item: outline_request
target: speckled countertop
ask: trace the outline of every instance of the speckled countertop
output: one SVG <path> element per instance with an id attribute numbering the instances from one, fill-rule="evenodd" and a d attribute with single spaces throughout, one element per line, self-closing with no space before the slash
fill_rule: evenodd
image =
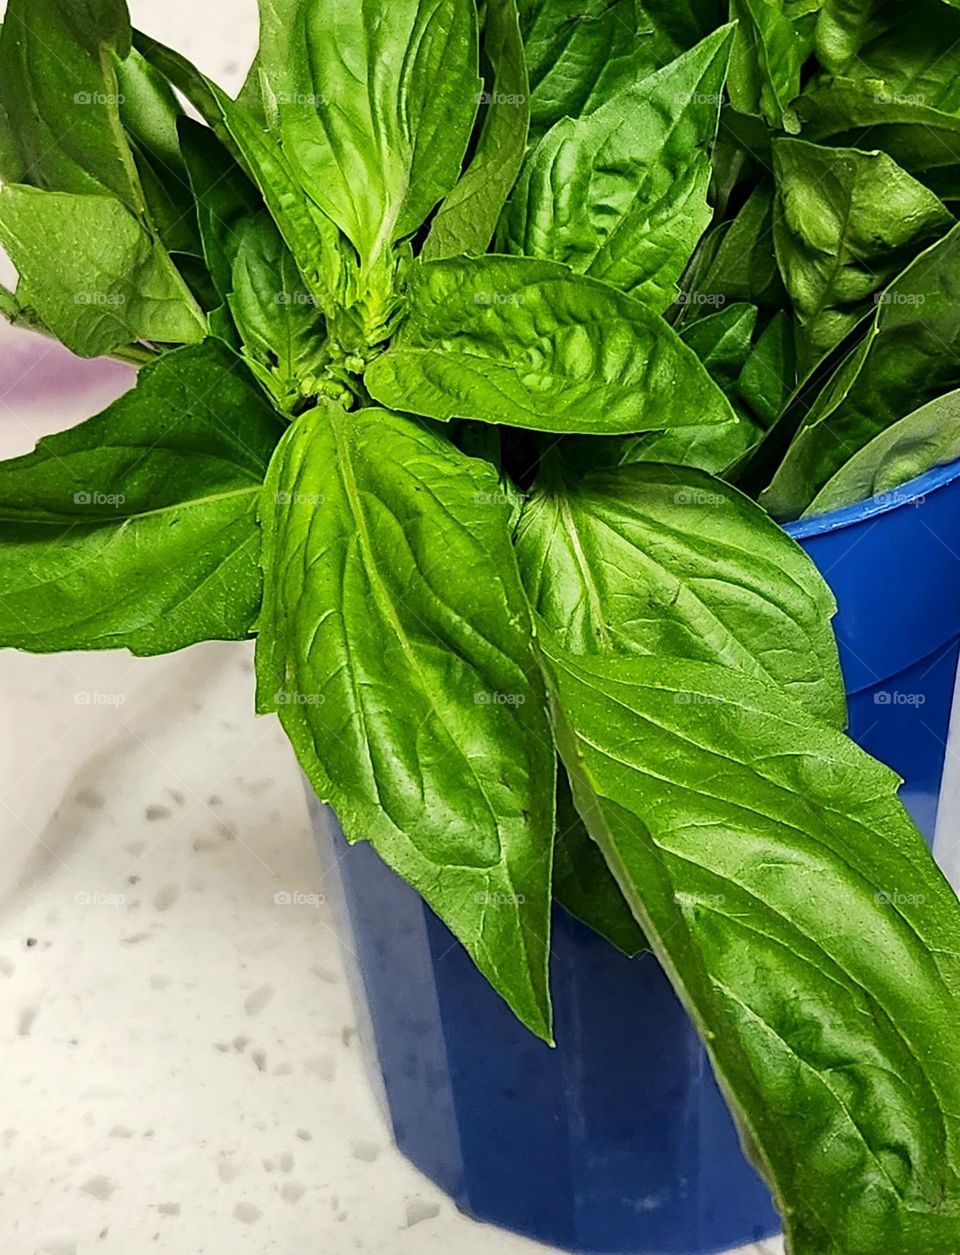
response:
<path id="1" fill-rule="evenodd" d="M 171 1255 L 300 1255 L 303 1251 L 509 1255 L 537 1247 L 467 1220 L 392 1149 L 365 1078 L 338 949 L 324 905 L 276 906 L 276 893 L 319 899 L 324 888 L 307 824 L 299 777 L 276 721 L 253 719 L 250 651 L 216 644 L 148 663 L 117 655 L 34 658 L 0 654 L 3 705 L 0 720 L 0 1043 L 0 1230 L 7 1255 L 127 1255 L 158 1249 Z"/>
<path id="2" fill-rule="evenodd" d="M 542 1248 L 466 1219 L 393 1150 L 364 1075 L 351 1008 L 295 765 L 276 722 L 252 716 L 251 652 L 246 646 L 213 645 L 145 663 L 121 654 L 36 658 L 0 653 L 0 1234 L 5 1255 L 258 1255 L 314 1252 L 511 1255 Z M 43 432 L 92 414 L 126 385 L 123 368 L 75 362 L 55 346 L 0 332 L 0 457 L 24 452 Z M 227 85 L 237 83 L 255 43 L 255 0 L 132 0 L 137 24 L 182 50 Z M 748 1248 L 755 1255 L 779 1255 L 778 1243 Z M 277 906 L 275 894 L 300 895 L 300 905 Z"/>

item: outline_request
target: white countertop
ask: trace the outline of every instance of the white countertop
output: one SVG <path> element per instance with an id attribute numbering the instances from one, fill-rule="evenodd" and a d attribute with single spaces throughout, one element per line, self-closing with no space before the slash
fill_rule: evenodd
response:
<path id="1" fill-rule="evenodd" d="M 302 1255 L 302 1251 L 514 1255 L 538 1247 L 466 1219 L 393 1149 L 365 1079 L 338 947 L 325 906 L 276 906 L 275 893 L 323 895 L 322 873 L 309 831 L 298 772 L 276 721 L 252 716 L 251 652 L 247 646 L 208 645 L 166 659 L 136 661 L 119 654 L 37 658 L 0 653 L 3 704 L 0 719 L 0 1047 L 0 1229 L 8 1255 L 128 1255 L 155 1249 L 171 1255 Z"/>
<path id="2" fill-rule="evenodd" d="M 5 1255 L 302 1255 L 303 1251 L 480 1255 L 517 1255 L 542 1248 L 466 1219 L 393 1149 L 364 1076 L 338 946 L 325 906 L 276 906 L 277 892 L 323 895 L 321 868 L 310 837 L 298 771 L 275 719 L 254 719 L 250 647 L 212 644 L 165 659 L 137 661 L 122 653 L 35 658 L 0 652 L 0 1148 L 0 1227 Z M 69 425 L 102 407 L 124 383 L 122 369 L 75 363 L 57 347 L 0 332 L 0 457 L 23 452 L 46 430 Z M 192 0 L 132 0 L 137 24 L 187 53 L 225 85 L 237 85 L 255 42 L 255 0 L 198 5 Z M 779 1243 L 748 1248 L 755 1255 L 776 1255 Z"/>

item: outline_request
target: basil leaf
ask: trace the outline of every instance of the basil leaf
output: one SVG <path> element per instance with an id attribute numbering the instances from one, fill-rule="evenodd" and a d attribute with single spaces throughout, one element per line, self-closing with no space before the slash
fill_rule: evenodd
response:
<path id="1" fill-rule="evenodd" d="M 439 0 L 427 7 L 415 0 L 377 0 L 345 5 L 339 0 L 303 0 L 296 10 L 283 61 L 277 64 L 261 50 L 261 68 L 278 103 L 280 136 L 284 153 L 300 185 L 355 245 L 366 271 L 398 240 L 411 235 L 456 183 L 474 124 L 479 97 L 477 14 L 473 0 Z"/>
<path id="2" fill-rule="evenodd" d="M 774 127 L 793 133 L 800 132 L 800 123 L 792 106 L 801 89 L 801 71 L 813 48 L 815 21 L 804 9 L 811 6 L 791 6 L 787 0 L 731 0 L 731 18 L 738 21 L 728 86 L 731 101 L 735 109 L 744 114 L 760 114 Z"/>
<path id="3" fill-rule="evenodd" d="M 912 102 L 953 115 L 960 113 L 960 14 L 945 12 L 942 0 L 916 0 L 907 8 L 893 0 L 853 3 L 848 0 L 828 0 L 820 17 L 817 32 L 817 52 L 823 64 L 834 75 L 863 84 L 864 89 L 873 92 L 879 103 Z"/>
<path id="4" fill-rule="evenodd" d="M 898 779 L 840 734 L 814 720 L 779 688 L 722 667 L 669 658 L 574 657 L 546 642 L 557 735 L 577 806 L 698 1027 L 747 1143 L 774 1190 L 793 1255 L 948 1251 L 960 1244 L 960 1044 L 955 1029 L 960 1006 L 960 923 L 958 903 L 896 797 Z"/>
<path id="5" fill-rule="evenodd" d="M 909 96 L 885 93 L 878 84 L 836 78 L 827 85 L 817 85 L 805 92 L 795 103 L 803 124 L 804 138 L 817 142 L 828 141 L 842 146 L 882 150 L 905 170 L 926 180 L 931 172 L 951 172 L 957 167 L 960 148 L 960 119 L 931 107 Z"/>
<path id="6" fill-rule="evenodd" d="M 521 22 L 533 95 L 532 114 L 532 136 L 539 139 L 562 118 L 587 116 L 618 92 L 655 72 L 701 41 L 724 22 L 726 5 L 718 0 L 604 0 L 520 0 Z"/>
<path id="7" fill-rule="evenodd" d="M 259 192 L 211 129 L 184 116 L 178 123 L 179 141 L 195 204 L 204 260 L 222 305 L 210 319 L 220 335 L 231 340 L 240 348 L 239 338 L 230 335 L 231 320 L 225 309 L 233 288 L 233 269 L 237 251 L 238 234 L 247 222 L 269 217 Z"/>
<path id="8" fill-rule="evenodd" d="M 0 637 L 2 645 L 37 652 L 124 647 L 141 656 L 169 652 L 206 639 L 242 639 L 251 632 L 260 604 L 259 537 L 255 514 L 267 463 L 284 428 L 234 355 L 214 340 L 172 352 L 141 371 L 136 388 L 99 415 L 66 432 L 42 439 L 33 453 L 0 464 Z"/>
<path id="9" fill-rule="evenodd" d="M 718 309 L 713 313 L 690 324 L 681 331 L 681 337 L 694 351 L 723 391 L 730 395 L 751 353 L 753 336 L 758 314 L 757 307 L 748 303 L 735 303 Z"/>
<path id="10" fill-rule="evenodd" d="M 266 67 L 271 66 L 275 75 L 281 74 L 289 62 L 291 42 L 295 38 L 303 0 L 258 0 L 259 22 L 259 41 L 258 50 L 237 100 L 237 104 L 266 128 L 274 132 L 279 132 L 279 108 Z"/>
<path id="11" fill-rule="evenodd" d="M 329 358 L 323 317 L 305 288 L 292 256 L 271 222 L 260 220 L 246 222 L 238 235 L 229 306 L 244 344 L 244 351 L 253 370 L 282 410 L 291 414 L 320 392 Z"/>
<path id="12" fill-rule="evenodd" d="M 598 846 L 594 843 L 574 806 L 566 773 L 561 769 L 558 776 L 557 825 L 553 875 L 554 898 L 569 913 L 592 929 L 629 957 L 634 957 L 647 949 L 646 940 L 631 911 Z"/>
<path id="13" fill-rule="evenodd" d="M 117 74 L 118 61 L 128 55 L 132 38 L 125 0 L 8 0 L 0 40 L 0 105 L 7 116 L 19 150 L 19 165 L 2 170 L 6 182 L 27 183 L 50 190 L 81 194 L 110 193 L 137 215 L 145 215 L 146 205 L 134 161 L 120 122 L 120 90 Z"/>
<path id="14" fill-rule="evenodd" d="M 494 71 L 490 90 L 482 93 L 483 128 L 472 161 L 435 216 L 421 256 L 426 260 L 435 260 L 460 254 L 484 254 L 493 238 L 502 209 L 515 182 L 525 155 L 530 118 L 529 84 L 520 34 L 516 0 L 488 0 L 484 30 L 484 51 Z"/>
<path id="15" fill-rule="evenodd" d="M 827 483 L 811 504 L 804 517 L 814 516 L 880 496 L 896 497 L 898 488 L 935 467 L 948 464 L 960 458 L 960 391 L 953 391 L 921 407 L 883 432 L 852 457 Z"/>
<path id="16" fill-rule="evenodd" d="M 925 252 L 883 293 L 870 334 L 859 351 L 847 361 L 814 404 L 768 489 L 761 495 L 761 502 L 777 518 L 799 518 L 827 482 L 863 446 L 922 402 L 960 386 L 960 270 L 957 265 L 960 225 Z"/>
<path id="17" fill-rule="evenodd" d="M 682 49 L 659 37 L 640 20 L 635 0 L 519 0 L 520 19 L 532 97 L 531 136 L 537 140 L 562 118 L 582 116 L 629 82 L 637 81 L 674 58 Z"/>
<path id="18" fill-rule="evenodd" d="M 778 307 L 785 303 L 786 295 L 778 269 L 773 242 L 775 199 L 773 183 L 765 180 L 756 186 L 732 222 L 723 226 L 722 232 L 706 251 L 680 296 L 681 322 L 708 315 L 728 302 L 746 302 L 765 307 Z"/>
<path id="19" fill-rule="evenodd" d="M 187 172 L 178 141 L 178 121 L 183 115 L 172 89 L 163 76 L 135 50 L 131 50 L 126 59 L 117 65 L 121 120 L 131 147 L 147 206 L 148 215 L 168 251 L 201 257 L 201 249 L 197 231 L 196 213 Z"/>
<path id="20" fill-rule="evenodd" d="M 315 790 L 333 806 L 350 840 L 368 839 L 387 863 L 414 886 L 456 934 L 484 973 L 534 1033 L 551 1038 L 547 971 L 556 760 L 526 607 L 509 538 L 509 513 L 492 466 L 463 456 L 446 440 L 407 418 L 373 410 L 350 414 L 323 404 L 295 422 L 278 451 L 268 476 L 263 510 L 265 595 L 256 652 L 260 709 L 276 709 Z"/>
<path id="21" fill-rule="evenodd" d="M 870 307 L 872 297 L 902 270 L 909 260 L 955 221 L 942 202 L 883 153 L 822 147 L 799 140 L 779 140 L 773 147 L 779 203 L 774 235 L 779 266 L 802 328 L 801 372 L 805 372 L 844 339 Z"/>
<path id="22" fill-rule="evenodd" d="M 251 367 L 281 410 L 292 414 L 306 398 L 316 394 L 327 363 L 326 336 L 323 317 L 301 277 L 293 259 L 254 186 L 208 129 L 187 120 L 181 126 L 185 154 L 189 163 L 208 267 L 231 318 L 216 320 L 219 329 L 232 341 L 231 324 L 235 326 Z"/>
<path id="23" fill-rule="evenodd" d="M 799 383 L 796 347 L 796 330 L 792 317 L 785 311 L 780 311 L 767 326 L 745 362 L 735 390 L 764 427 L 770 428 L 784 412 Z"/>
<path id="24" fill-rule="evenodd" d="M 388 351 L 369 366 L 364 378 L 371 395 L 383 404 L 443 420 L 458 417 L 549 431 L 623 432 L 737 421 L 729 404 L 693 353 L 667 324 L 639 303 L 605 285 L 573 274 L 560 264 L 519 258 L 491 257 L 433 262 L 415 267 L 410 286 L 410 312 Z"/>
<path id="25" fill-rule="evenodd" d="M 339 233 L 334 225 L 302 191 L 275 138 L 265 130 L 263 120 L 234 102 L 181 55 L 136 31 L 134 40 L 139 51 L 184 94 L 259 189 L 280 232 L 294 256 L 307 288 L 325 312 L 345 298 L 347 286 Z"/>
<path id="26" fill-rule="evenodd" d="M 747 414 L 737 414 L 736 421 L 703 425 L 691 424 L 661 432 L 646 433 L 626 438 L 620 438 L 622 452 L 619 461 L 632 464 L 639 463 L 666 464 L 696 468 L 717 475 L 723 475 L 753 448 L 762 436 L 762 431 Z"/>
<path id="27" fill-rule="evenodd" d="M 166 252 L 118 200 L 105 196 L 48 192 L 9 184 L 0 191 L 0 239 L 20 275 L 20 303 L 30 305 L 53 334 L 77 355 L 94 358 L 137 339 L 174 344 L 200 341 L 206 333 L 206 320 Z"/>
<path id="28" fill-rule="evenodd" d="M 712 173 L 709 150 L 716 136 L 732 33 L 726 26 L 658 73 L 620 92 L 590 115 L 561 121 L 544 137 L 527 162 L 504 219 L 500 240 L 501 252 L 557 260 L 663 309 L 674 301 L 677 283 L 713 214 L 707 199 Z"/>
<path id="29" fill-rule="evenodd" d="M 823 0 L 815 31 L 815 51 L 820 64 L 833 74 L 839 73 L 845 68 L 849 68 L 858 51 L 867 42 L 878 12 L 877 0 Z"/>
<path id="30" fill-rule="evenodd" d="M 525 506 L 517 532 L 517 558 L 531 604 L 557 637 L 560 647 L 574 654 L 612 652 L 684 657 L 693 661 L 716 662 L 780 684 L 822 721 L 844 727 L 847 712 L 831 621 L 837 607 L 828 588 L 802 550 L 748 498 L 704 473 L 679 467 L 630 465 L 577 477 L 554 460 Z"/>

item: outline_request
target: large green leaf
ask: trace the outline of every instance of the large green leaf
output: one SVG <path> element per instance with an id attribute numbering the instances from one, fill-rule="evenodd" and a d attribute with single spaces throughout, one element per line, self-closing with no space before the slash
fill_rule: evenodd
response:
<path id="1" fill-rule="evenodd" d="M 829 589 L 801 549 L 750 499 L 702 472 L 666 466 L 626 465 L 578 477 L 554 456 L 525 507 L 517 532 L 518 561 L 531 604 L 552 630 L 563 648 L 577 655 L 608 651 L 716 662 L 779 683 L 818 718 L 842 727 L 846 722 L 846 706 L 830 621 L 837 608 Z"/>
<path id="2" fill-rule="evenodd" d="M 384 404 L 443 420 L 458 417 L 558 432 L 632 432 L 688 425 L 737 424 L 737 417 L 700 362 L 667 323 L 638 302 L 604 284 L 576 275 L 557 263 L 505 257 L 439 261 L 417 267 L 412 278 L 409 315 L 388 351 L 369 367 L 364 378 L 372 396 Z"/>
<path id="3" fill-rule="evenodd" d="M 457 180 L 477 112 L 479 95 L 477 15 L 474 0 L 435 0 L 429 6 L 413 0 L 303 0 L 292 13 L 292 24 L 279 65 L 261 48 L 260 65 L 276 100 L 283 151 L 301 186 L 352 241 L 367 270 L 398 240 L 412 234 Z"/>
<path id="4" fill-rule="evenodd" d="M 551 1036 L 547 973 L 556 760 L 525 602 L 510 541 L 511 507 L 490 464 L 461 455 L 446 439 L 411 420 L 375 409 L 349 414 L 324 404 L 296 421 L 274 459 L 264 497 L 264 605 L 257 650 L 259 705 L 277 711 L 318 796 L 332 803 L 350 840 L 369 839 L 386 862 L 423 894 L 523 1021 L 542 1037 Z"/>
<path id="5" fill-rule="evenodd" d="M 170 353 L 141 372 L 137 387 L 98 416 L 69 431 L 43 439 L 32 454 L 0 464 L 0 644 L 37 652 L 125 647 L 142 656 L 172 651 L 205 639 L 240 639 L 250 634 L 260 605 L 259 539 L 256 512 L 266 467 L 284 428 L 234 354 L 214 340 Z"/>
<path id="6" fill-rule="evenodd" d="M 827 483 L 808 508 L 805 517 L 817 515 L 881 495 L 892 501 L 906 499 L 896 491 L 915 478 L 937 466 L 948 464 L 960 458 L 960 391 L 955 390 L 927 404 L 885 430 L 850 459 Z"/>
<path id="7" fill-rule="evenodd" d="M 855 149 L 824 147 L 793 139 L 776 142 L 773 149 L 779 202 L 774 234 L 779 265 L 803 331 L 801 369 L 804 373 L 845 338 L 871 306 L 871 298 L 899 272 L 913 256 L 951 225 L 955 220 L 940 200 L 882 152 L 863 152 Z"/>
<path id="8" fill-rule="evenodd" d="M 490 88 L 482 94 L 483 127 L 470 165 L 437 212 L 421 256 L 428 261 L 457 255 L 485 253 L 493 237 L 500 215 L 525 156 L 530 117 L 529 85 L 520 32 L 516 0 L 488 0 L 484 30 L 484 51 L 493 71 Z"/>
<path id="9" fill-rule="evenodd" d="M 120 89 L 117 76 L 118 59 L 127 56 L 132 38 L 125 0 L 8 0 L 0 40 L 0 105 L 8 117 L 19 151 L 19 167 L 6 167 L 1 173 L 6 181 L 28 183 L 51 190 L 82 194 L 111 193 L 138 215 L 147 209 L 134 160 L 120 123 Z"/>
<path id="10" fill-rule="evenodd" d="M 715 138 L 731 42 L 731 30 L 724 27 L 658 73 L 624 89 L 590 115 L 562 120 L 548 133 L 528 159 L 504 220 L 500 238 L 502 252 L 557 260 L 662 308 L 674 302 L 678 281 L 713 214 L 707 199 L 712 173 L 709 149 Z"/>
<path id="11" fill-rule="evenodd" d="M 896 797 L 897 779 L 843 736 L 813 719 L 781 689 L 723 667 L 669 658 L 573 657 L 548 643 L 556 732 L 578 807 L 703 1037 L 749 1148 L 773 1187 L 792 1255 L 920 1255 L 960 1250 L 960 911 L 956 900 Z"/>
<path id="12" fill-rule="evenodd" d="M 869 336 L 860 349 L 843 366 L 813 406 L 768 489 L 762 494 L 761 501 L 776 518 L 798 519 L 832 476 L 873 438 L 924 402 L 960 385 L 960 225 L 924 253 L 877 299 L 881 302 Z"/>
<path id="13" fill-rule="evenodd" d="M 206 332 L 206 319 L 165 251 L 120 201 L 108 196 L 47 192 L 32 187 L 6 185 L 0 193 L 0 239 L 21 276 L 18 294 L 22 304 L 31 306 L 51 332 L 79 356 L 94 357 L 139 339 L 164 343 L 189 343 L 201 340 Z"/>

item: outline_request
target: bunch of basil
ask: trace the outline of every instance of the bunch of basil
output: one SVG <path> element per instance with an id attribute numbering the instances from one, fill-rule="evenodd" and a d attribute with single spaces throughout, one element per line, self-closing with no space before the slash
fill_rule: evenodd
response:
<path id="1" fill-rule="evenodd" d="M 860 498 L 960 452 L 960 269 L 951 200 L 960 197 L 960 11 L 933 0 L 685 0 L 435 0 L 261 0 L 262 46 L 235 102 L 174 52 L 132 32 L 123 0 L 9 0 L 0 43 L 0 236 L 21 276 L 3 311 L 86 356 L 109 354 L 143 365 L 137 388 L 97 417 L 0 466 L 0 644 L 36 651 L 124 647 L 146 656 L 212 638 L 257 637 L 258 709 L 278 712 L 310 779 L 353 840 L 366 839 L 440 914 L 523 1021 L 549 1040 L 548 952 L 552 896 L 631 954 L 650 942 L 702 1033 L 751 1152 L 773 1187 L 796 1255 L 956 1255 L 960 1243 L 960 908 L 897 800 L 897 779 L 848 741 L 828 588 L 775 521 Z M 190 100 L 206 124 L 185 117 L 174 89 Z"/>

